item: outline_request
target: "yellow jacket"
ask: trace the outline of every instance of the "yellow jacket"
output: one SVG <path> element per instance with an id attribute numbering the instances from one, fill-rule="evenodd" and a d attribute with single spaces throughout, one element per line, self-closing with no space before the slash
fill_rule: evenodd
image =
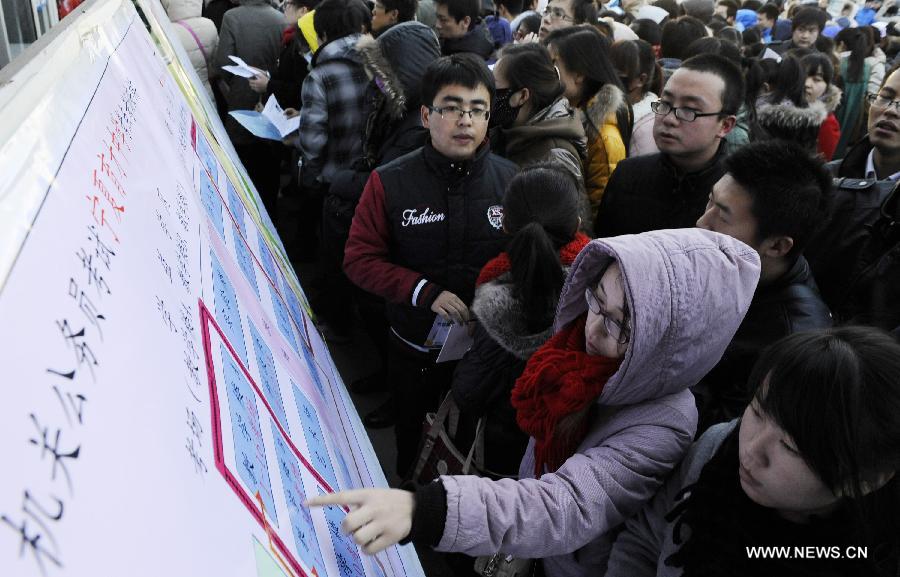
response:
<path id="1" fill-rule="evenodd" d="M 588 156 L 585 173 L 585 186 L 594 214 L 599 205 L 606 186 L 613 171 L 619 162 L 627 156 L 627 151 L 617 123 L 616 112 L 619 108 L 626 105 L 625 97 L 621 90 L 614 85 L 608 84 L 600 89 L 587 105 L 579 110 L 581 119 L 588 141 Z"/>

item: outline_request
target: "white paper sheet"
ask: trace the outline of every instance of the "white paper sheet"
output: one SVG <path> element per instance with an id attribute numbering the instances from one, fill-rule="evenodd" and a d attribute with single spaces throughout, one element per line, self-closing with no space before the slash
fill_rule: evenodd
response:
<path id="1" fill-rule="evenodd" d="M 457 360 L 461 359 L 471 347 L 473 340 L 469 332 L 471 325 L 470 323 L 463 324 L 453 323 L 443 345 L 436 361 L 438 363 Z"/>

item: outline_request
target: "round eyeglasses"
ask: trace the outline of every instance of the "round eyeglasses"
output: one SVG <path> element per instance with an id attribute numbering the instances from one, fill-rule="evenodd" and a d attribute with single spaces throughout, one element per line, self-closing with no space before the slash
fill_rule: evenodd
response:
<path id="1" fill-rule="evenodd" d="M 628 323 L 621 323 L 612 318 L 602 308 L 601 304 L 591 288 L 585 288 L 585 297 L 588 308 L 591 312 L 602 317 L 605 329 L 610 336 L 619 344 L 627 344 L 630 340 L 630 328 L 626 326 Z"/>

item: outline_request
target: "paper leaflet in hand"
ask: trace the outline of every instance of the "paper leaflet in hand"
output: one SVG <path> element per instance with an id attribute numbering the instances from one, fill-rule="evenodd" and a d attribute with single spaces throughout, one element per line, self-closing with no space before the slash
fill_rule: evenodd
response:
<path id="1" fill-rule="evenodd" d="M 439 315 L 436 315 L 433 325 L 425 341 L 424 346 L 430 349 L 438 349 L 442 348 L 453 324 L 453 320 L 448 320 Z"/>
<path id="2" fill-rule="evenodd" d="M 433 350 L 440 349 L 436 363 L 461 359 L 474 342 L 469 333 L 469 323 L 459 323 L 445 319 L 438 314 L 423 346 Z"/>
<path id="3" fill-rule="evenodd" d="M 264 74 L 264 72 L 247 64 L 247 63 L 240 58 L 232 55 L 228 56 L 236 65 L 230 65 L 222 66 L 222 69 L 235 75 L 247 78 L 252 78 L 257 75 Z"/>
<path id="4" fill-rule="evenodd" d="M 229 112 L 241 125 L 257 137 L 279 141 L 299 128 L 299 115 L 292 118 L 286 118 L 282 109 L 274 95 L 270 95 L 262 112 L 246 110 Z"/>
<path id="5" fill-rule="evenodd" d="M 436 362 L 439 363 L 461 359 L 471 347 L 473 343 L 473 339 L 469 332 L 469 323 L 453 323 L 450 328 L 437 359 Z"/>

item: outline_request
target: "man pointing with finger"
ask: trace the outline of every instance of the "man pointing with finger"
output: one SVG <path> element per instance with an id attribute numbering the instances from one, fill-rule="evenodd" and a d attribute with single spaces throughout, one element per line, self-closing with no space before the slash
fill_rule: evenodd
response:
<path id="1" fill-rule="evenodd" d="M 437 59 L 427 70 L 421 82 L 421 122 L 430 134 L 425 146 L 376 169 L 371 174 L 355 213 L 345 249 L 344 268 L 349 279 L 363 289 L 384 298 L 391 328 L 387 375 L 393 389 L 396 409 L 395 428 L 398 452 L 397 473 L 405 477 L 413 463 L 425 413 L 436 408 L 441 393 L 449 389 L 454 363 L 435 364 L 439 348 L 429 347 L 428 338 L 437 316 L 462 323 L 467 322 L 476 279 L 481 267 L 503 249 L 502 199 L 507 184 L 517 170 L 515 165 L 491 153 L 485 140 L 494 92 L 493 76 L 481 60 L 465 53 Z"/>

